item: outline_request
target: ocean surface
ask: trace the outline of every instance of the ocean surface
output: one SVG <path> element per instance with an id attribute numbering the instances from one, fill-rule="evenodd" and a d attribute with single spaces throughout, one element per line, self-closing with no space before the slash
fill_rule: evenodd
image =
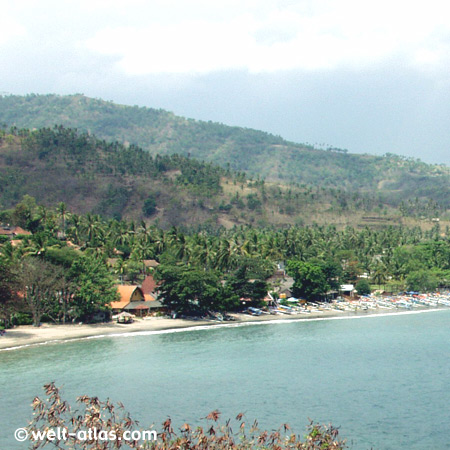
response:
<path id="1" fill-rule="evenodd" d="M 51 380 L 62 388 L 63 397 L 73 403 L 78 395 L 85 394 L 123 403 L 133 418 L 139 420 L 142 427 L 155 423 L 156 430 L 160 431 L 162 421 L 169 416 L 179 425 L 186 421 L 195 425 L 202 423 L 199 419 L 216 409 L 221 410 L 223 421 L 244 412 L 249 423 L 257 419 L 261 428 L 274 429 L 287 421 L 295 432 L 303 435 L 310 418 L 317 422 L 330 423 L 340 427 L 340 436 L 346 438 L 350 449 L 402 449 L 437 450 L 450 448 L 450 310 L 402 314 L 328 320 L 289 322 L 188 330 L 184 332 L 144 333 L 35 346 L 0 352 L 0 450 L 26 449 L 28 444 L 15 442 L 14 429 L 26 426 L 32 415 L 30 404 L 35 395 L 45 397 L 42 386 Z"/>

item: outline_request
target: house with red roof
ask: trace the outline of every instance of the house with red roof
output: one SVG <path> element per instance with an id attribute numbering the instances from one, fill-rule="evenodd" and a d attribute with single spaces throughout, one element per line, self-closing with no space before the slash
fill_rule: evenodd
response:
<path id="1" fill-rule="evenodd" d="M 162 304 L 154 299 L 156 298 L 149 294 L 145 294 L 141 287 L 133 285 L 121 285 L 117 287 L 119 295 L 119 300 L 111 303 L 110 305 L 113 312 L 115 314 L 123 312 L 127 312 L 138 317 L 143 317 L 148 315 L 152 312 L 159 310 Z"/>

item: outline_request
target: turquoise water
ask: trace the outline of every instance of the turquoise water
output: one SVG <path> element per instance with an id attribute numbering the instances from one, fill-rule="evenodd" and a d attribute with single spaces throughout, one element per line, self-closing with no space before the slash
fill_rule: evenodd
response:
<path id="1" fill-rule="evenodd" d="M 123 402 L 126 408 L 143 426 L 155 423 L 157 428 L 168 415 L 179 424 L 185 421 L 194 423 L 214 409 L 219 409 L 226 419 L 244 411 L 248 420 L 259 419 L 260 426 L 272 429 L 287 421 L 296 432 L 303 434 L 309 417 L 317 421 L 340 426 L 340 435 L 347 438 L 351 449 L 449 449 L 450 409 L 450 310 L 415 314 L 257 325 L 189 331 L 185 332 L 83 340 L 0 352 L 0 449 L 26 449 L 27 445 L 17 443 L 12 436 L 16 428 L 25 426 L 31 418 L 30 403 L 35 395 L 43 396 L 42 384 L 54 380 L 63 390 L 63 396 L 72 402 L 77 395 L 86 394 Z"/>

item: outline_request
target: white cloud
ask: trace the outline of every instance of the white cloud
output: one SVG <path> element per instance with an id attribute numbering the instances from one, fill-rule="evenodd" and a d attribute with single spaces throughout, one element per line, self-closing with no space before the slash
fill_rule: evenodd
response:
<path id="1" fill-rule="evenodd" d="M 6 8 L 4 8 L 1 13 L 0 18 L 0 45 L 7 43 L 7 42 L 26 34 L 26 30 L 24 26 L 18 21 L 14 19 L 13 15 L 10 14 Z"/>
<path id="2" fill-rule="evenodd" d="M 204 73 L 226 69 L 245 69 L 251 72 L 268 72 L 293 69 L 330 69 L 341 66 L 356 68 L 370 66 L 393 57 L 400 57 L 414 64 L 436 65 L 445 61 L 449 48 L 450 25 L 446 21 L 446 3 L 439 0 L 417 3 L 381 0 L 371 3 L 352 0 L 320 0 L 297 2 L 258 1 L 220 1 L 216 2 L 167 0 L 165 9 L 159 1 L 151 2 L 153 6 L 139 12 L 149 20 L 136 26 L 124 17 L 125 26 L 105 27 L 85 42 L 90 51 L 117 56 L 119 67 L 128 74 L 181 73 Z M 157 3 L 162 9 L 153 9 Z"/>
<path id="3" fill-rule="evenodd" d="M 243 70 L 253 73 L 273 72 L 287 70 L 330 70 L 338 68 L 366 69 L 394 59 L 418 68 L 430 70 L 446 68 L 450 52 L 450 22 L 446 21 L 448 7 L 444 0 L 413 1 L 397 0 L 362 1 L 358 0 L 210 0 L 69 0 L 63 4 L 55 0 L 13 0 L 0 17 L 0 44 L 19 43 L 25 53 L 37 53 L 50 59 L 58 48 L 68 53 L 74 49 L 85 58 L 94 61 L 101 55 L 108 55 L 108 61 L 115 60 L 119 70 L 126 75 L 208 73 L 224 70 Z"/>

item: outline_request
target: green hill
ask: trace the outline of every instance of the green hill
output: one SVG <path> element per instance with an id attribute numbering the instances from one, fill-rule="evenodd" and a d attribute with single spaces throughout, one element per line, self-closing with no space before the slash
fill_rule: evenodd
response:
<path id="1" fill-rule="evenodd" d="M 127 217 L 135 219 L 146 217 L 155 219 L 159 217 L 165 225 L 173 225 L 185 222 L 198 223 L 209 220 L 210 216 L 201 203 L 221 195 L 221 178 L 225 170 L 196 160 L 174 155 L 153 158 L 150 154 L 136 147 L 125 147 L 117 143 L 110 143 L 60 126 L 53 129 L 41 129 L 31 132 L 23 130 L 16 134 L 0 133 L 0 201 L 4 209 L 13 206 L 25 195 L 30 195 L 46 206 L 56 205 L 60 201 L 66 202 L 75 211 L 81 213 L 93 212 L 109 217 Z"/>
<path id="2" fill-rule="evenodd" d="M 25 96 L 0 96 L 0 124 L 22 128 L 33 128 L 52 127 L 57 124 L 94 134 L 99 138 L 126 144 L 135 144 L 154 155 L 178 154 L 192 157 L 270 180 L 304 184 L 373 191 L 382 183 L 384 188 L 396 191 L 410 188 L 409 183 L 403 184 L 405 172 L 413 181 L 416 188 L 419 181 L 426 188 L 418 194 L 435 198 L 441 188 L 433 189 L 437 175 L 448 174 L 448 169 L 440 166 L 431 166 L 414 160 L 393 155 L 379 156 L 349 154 L 339 149 L 317 150 L 310 146 L 288 142 L 279 137 L 260 131 L 183 118 L 166 111 L 140 107 L 119 105 L 98 99 L 89 98 L 82 95 L 61 96 L 53 95 L 29 95 Z"/>
<path id="3" fill-rule="evenodd" d="M 274 183 L 258 179 L 247 179 L 244 173 L 236 172 L 180 155 L 152 155 L 136 146 L 98 140 L 93 136 L 60 126 L 31 131 L 23 129 L 0 130 L 0 208 L 11 208 L 21 200 L 24 195 L 30 195 L 45 206 L 53 206 L 62 201 L 74 212 L 99 214 L 109 217 L 147 220 L 165 227 L 175 225 L 213 228 L 243 224 L 252 224 L 257 226 L 319 223 L 323 224 L 384 226 L 407 223 L 411 219 L 441 217 L 446 216 L 446 208 L 429 199 L 418 199 L 398 202 L 384 190 L 373 193 L 326 187 Z M 412 183 L 412 179 L 406 177 L 404 183 Z M 437 182 L 444 180 L 436 175 Z"/>
<path id="4" fill-rule="evenodd" d="M 164 221 L 169 210 L 177 211 L 178 216 L 169 220 L 181 222 L 183 218 L 190 223 L 202 223 L 207 217 L 215 223 L 304 223 L 329 221 L 366 223 L 375 214 L 383 217 L 446 218 L 450 207 L 449 168 L 439 165 L 429 165 L 414 159 L 390 154 L 379 156 L 350 154 L 340 149 L 319 150 L 309 146 L 288 142 L 279 137 L 260 131 L 183 118 L 166 111 L 134 106 L 125 106 L 83 96 L 30 95 L 0 97 L 0 120 L 5 134 L 15 134 L 15 143 L 21 150 L 16 154 L 9 148 L 5 151 L 9 156 L 3 156 L 2 178 L 10 188 L 3 188 L 2 201 L 5 207 L 20 199 L 21 194 L 41 195 L 47 203 L 71 196 L 75 209 L 97 211 L 109 215 L 139 216 L 146 195 L 135 192 L 146 191 L 159 198 L 159 218 Z M 58 169 L 65 177 L 53 175 L 52 184 L 43 176 L 23 181 L 28 166 L 35 175 L 49 169 L 47 159 L 26 153 L 20 140 L 21 129 L 52 129 L 56 124 L 79 130 L 76 138 L 96 141 L 94 154 L 78 161 L 72 143 L 64 150 L 66 157 L 57 159 Z M 187 160 L 193 164 L 195 159 L 212 164 L 205 171 L 215 171 L 220 180 L 220 191 L 201 194 L 188 184 L 197 178 L 193 175 L 181 190 L 178 172 Z M 178 163 L 165 174 L 150 180 L 143 174 L 129 173 L 137 150 L 140 159 L 151 155 L 159 161 L 170 155 L 177 155 Z M 120 162 L 106 174 L 103 167 L 92 166 L 99 151 L 104 159 L 105 148 L 112 145 L 120 154 Z M 169 192 L 166 185 L 169 181 L 177 183 L 177 193 Z M 40 142 L 42 153 L 50 152 L 48 142 Z M 242 172 L 257 180 L 245 184 Z M 85 194 L 96 193 L 88 202 L 82 200 Z M 181 214 L 180 205 L 189 210 L 189 214 Z M 109 184 L 118 194 L 110 195 Z M 199 212 L 198 219 L 194 219 L 194 210 Z M 197 208 L 188 203 L 204 205 Z M 47 186 L 44 195 L 41 186 Z M 4 145 L 11 145 L 4 138 Z"/>

